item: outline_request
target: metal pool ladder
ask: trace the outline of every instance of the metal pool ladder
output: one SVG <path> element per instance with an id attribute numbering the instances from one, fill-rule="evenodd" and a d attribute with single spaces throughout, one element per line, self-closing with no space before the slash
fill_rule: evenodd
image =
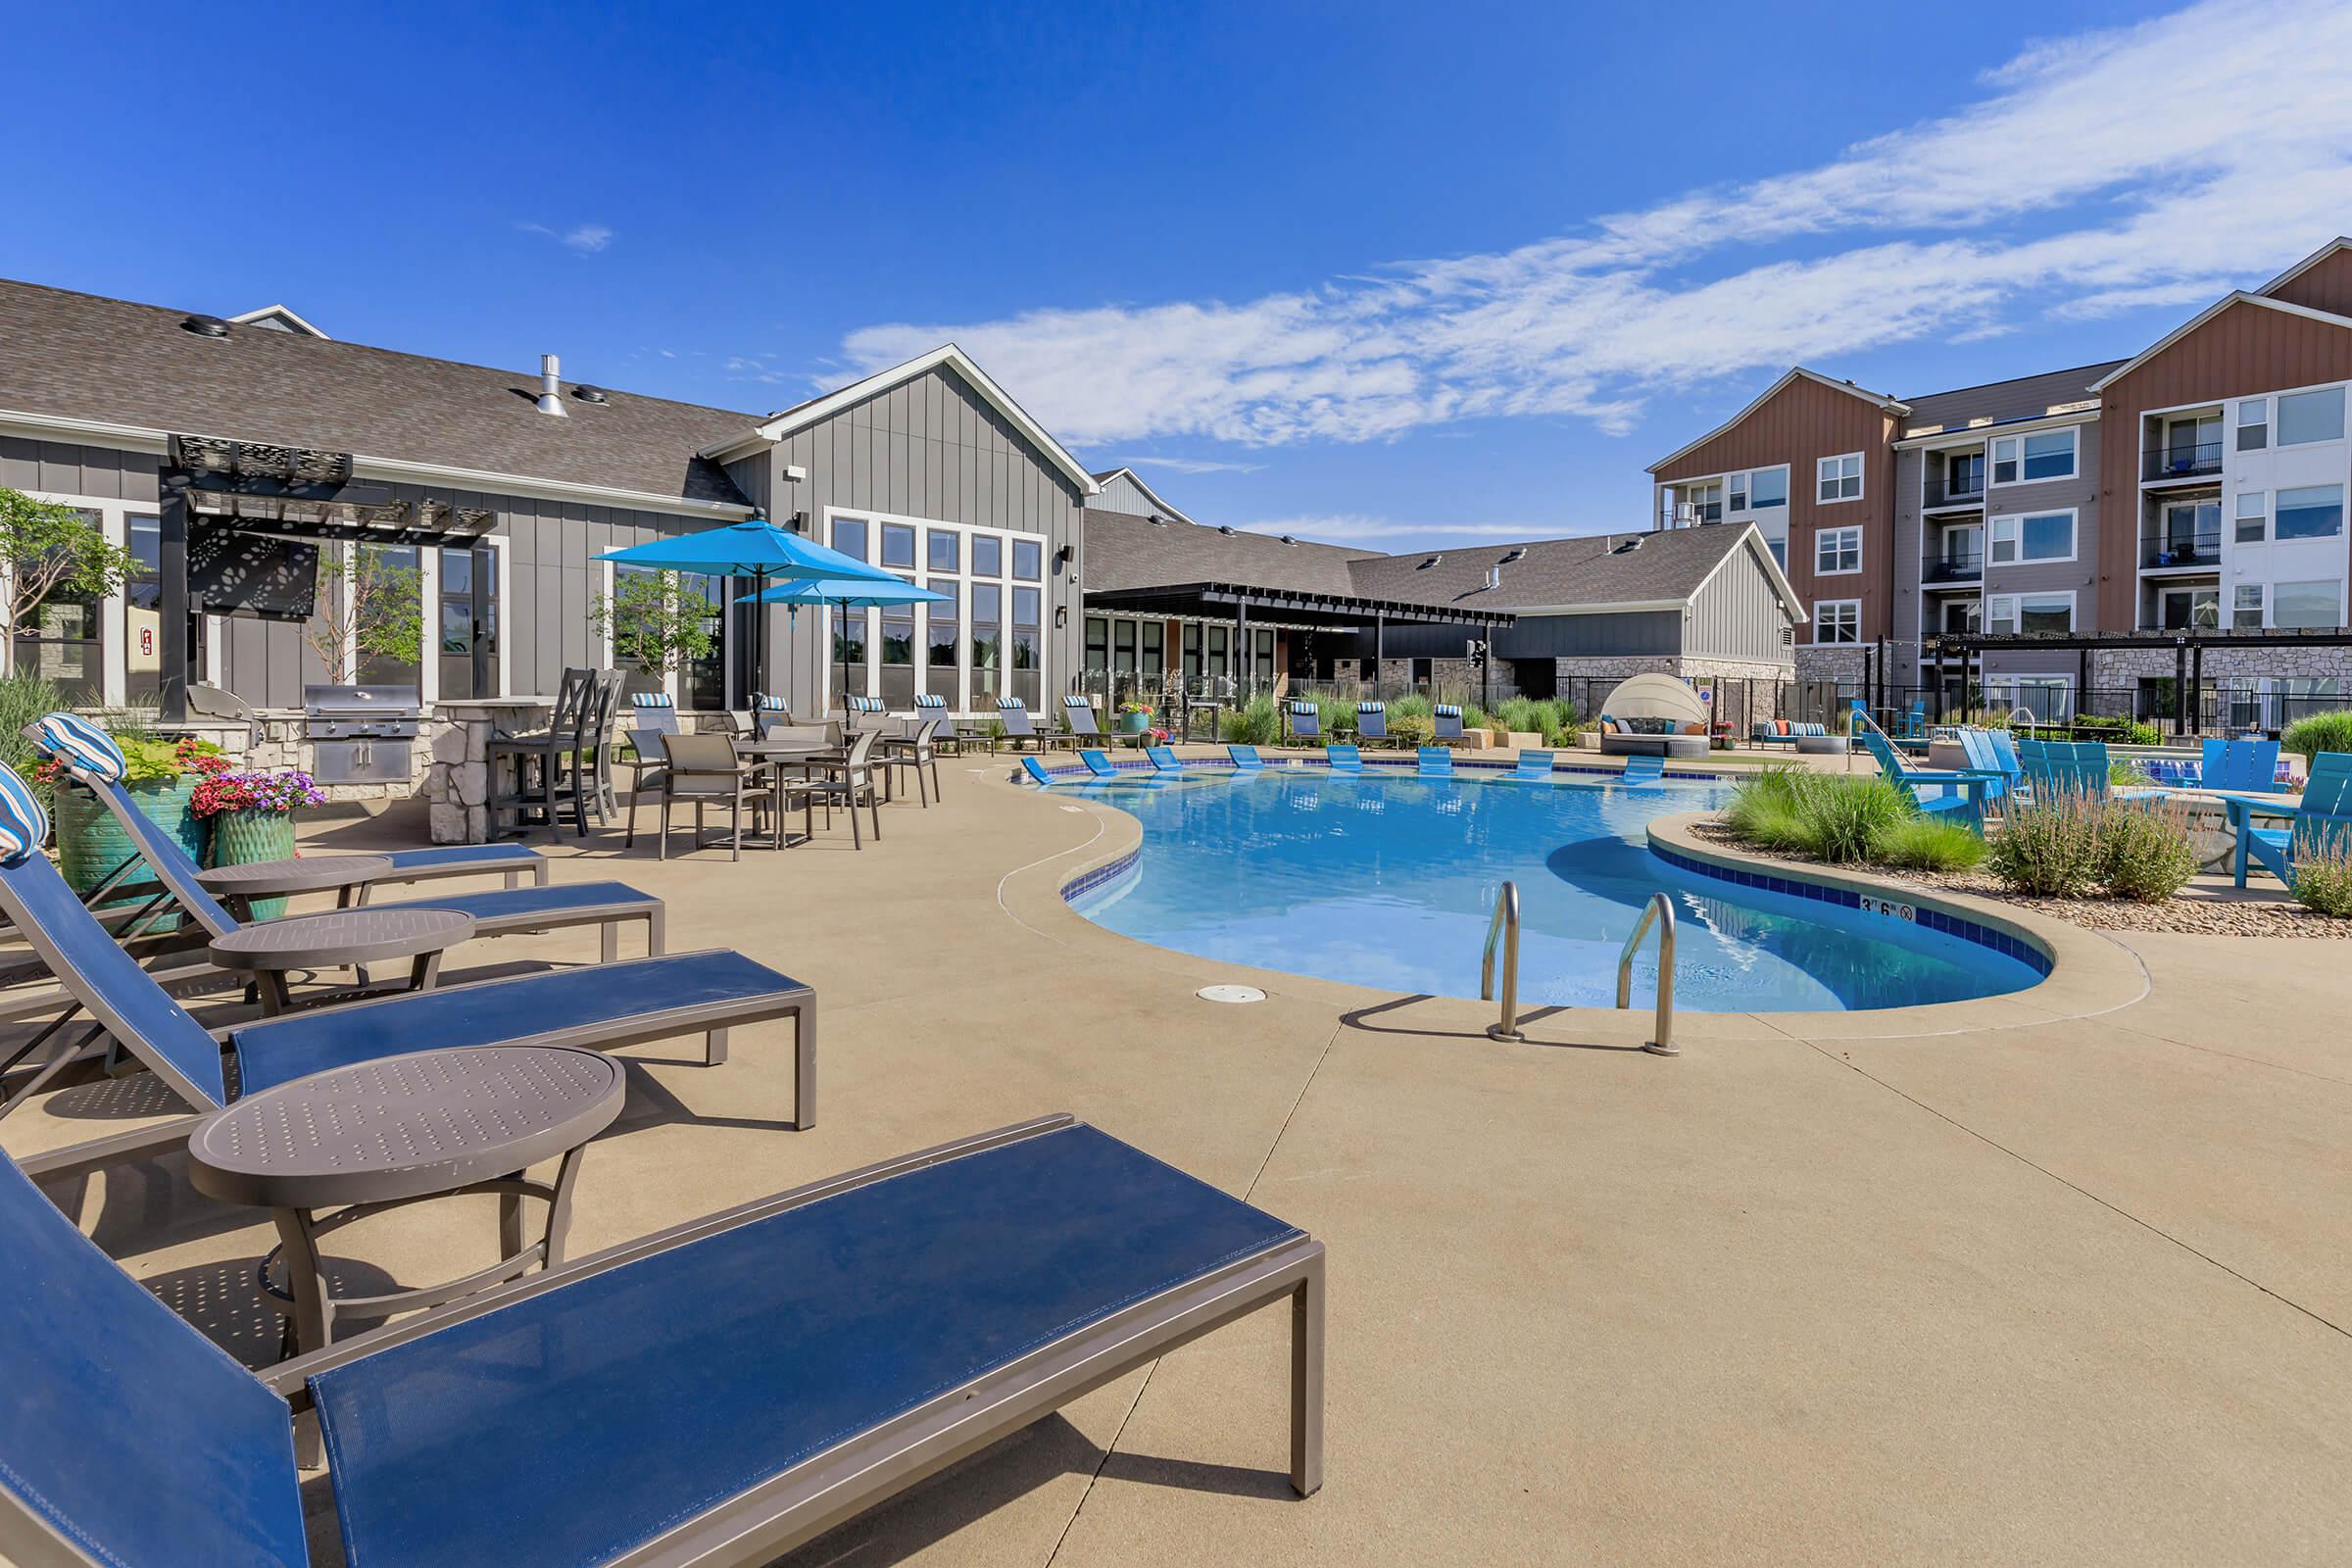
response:
<path id="1" fill-rule="evenodd" d="M 1485 943 L 1482 964 L 1482 1000 L 1494 1001 L 1495 956 L 1498 940 L 1503 942 L 1502 995 L 1498 1021 L 1486 1029 L 1489 1036 L 1500 1041 L 1517 1042 L 1526 1039 L 1517 1026 L 1517 991 L 1520 902 L 1515 882 L 1506 881 L 1501 884 Z"/>
<path id="2" fill-rule="evenodd" d="M 1622 950 L 1617 972 L 1616 1006 L 1621 1009 L 1630 1007 L 1633 960 L 1654 920 L 1659 928 L 1659 976 L 1655 1015 L 1655 1038 L 1642 1049 L 1663 1056 L 1680 1054 L 1672 1042 L 1676 934 L 1675 918 L 1670 899 L 1663 891 L 1652 894 L 1640 920 Z M 1516 898 L 1513 894 L 1514 934 L 1516 926 Z M 1515 980 L 1515 952 L 1509 972 Z M 1505 1014 L 1507 1022 L 1511 1004 L 1506 1000 Z"/>

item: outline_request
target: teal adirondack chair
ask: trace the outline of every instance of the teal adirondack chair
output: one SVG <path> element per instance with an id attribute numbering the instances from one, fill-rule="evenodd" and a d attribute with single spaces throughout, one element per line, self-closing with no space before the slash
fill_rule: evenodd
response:
<path id="1" fill-rule="evenodd" d="M 2034 801 L 2039 803 L 2061 794 L 2077 794 L 2094 798 L 2128 800 L 2163 799 L 2167 791 L 2153 788 L 2113 789 L 2111 778 L 2111 762 L 2107 746 L 2101 742 L 2050 742 L 2029 739 L 2016 743 L 2025 779 Z"/>
<path id="2" fill-rule="evenodd" d="M 2216 738 L 2203 741 L 2199 782 L 2205 789 L 2261 792 L 2278 790 L 2277 765 L 2280 748 L 2277 740 L 2224 740 Z"/>
<path id="3" fill-rule="evenodd" d="M 2258 861 L 2291 888 L 2295 863 L 2310 857 L 2352 848 L 2352 754 L 2323 753 L 2316 756 L 2290 827 L 2279 829 L 2254 827 L 2254 811 L 2267 808 L 2276 811 L 2276 804 L 2219 791 L 2236 839 L 2233 879 L 2238 887 L 2246 886 L 2250 863 Z"/>
<path id="4" fill-rule="evenodd" d="M 1886 777 L 1900 787 L 1924 815 L 1947 815 L 1982 832 L 1984 800 L 1998 775 L 1972 770 L 1966 771 L 1924 770 L 1909 768 L 1878 726 L 1858 721 L 1855 729 Z"/>

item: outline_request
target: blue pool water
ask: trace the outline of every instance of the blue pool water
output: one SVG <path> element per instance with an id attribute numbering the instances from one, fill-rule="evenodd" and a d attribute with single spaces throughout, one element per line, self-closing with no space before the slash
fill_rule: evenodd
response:
<path id="1" fill-rule="evenodd" d="M 1137 868 L 1073 901 L 1090 920 L 1142 941 L 1208 957 L 1409 993 L 1476 997 L 1484 937 L 1500 882 L 1515 879 L 1522 895 L 1521 994 L 1523 1004 L 1613 1005 L 1617 956 L 1648 895 L 1662 888 L 1674 900 L 1678 923 L 1677 1007 L 1700 1010 L 1838 1010 L 1947 1002 L 2022 989 L 2042 978 L 2034 967 L 1981 944 L 1883 914 L 1838 907 L 1677 870 L 1648 852 L 1642 830 L 1651 817 L 1720 806 L 1728 787 L 1700 784 L 1645 788 L 1460 777 L 1446 781 L 1385 771 L 1355 777 L 1319 768 L 1270 768 L 1259 774 L 1120 779 L 1088 790 L 1141 819 L 1144 839 Z M 1636 967 L 1637 1006 L 1655 998 L 1655 943 L 1647 942 Z"/>

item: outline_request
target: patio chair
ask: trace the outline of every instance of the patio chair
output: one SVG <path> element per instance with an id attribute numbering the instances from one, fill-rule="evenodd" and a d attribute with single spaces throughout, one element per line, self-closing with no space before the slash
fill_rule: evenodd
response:
<path id="1" fill-rule="evenodd" d="M 1090 700 L 1082 695 L 1071 694 L 1062 697 L 1063 716 L 1068 735 L 1074 742 L 1080 740 L 1102 740 L 1107 738 L 1100 728 Z"/>
<path id="2" fill-rule="evenodd" d="M 1387 744 L 1391 738 L 1388 731 L 1385 702 L 1367 701 L 1358 703 L 1356 712 L 1356 730 L 1359 744 Z"/>
<path id="3" fill-rule="evenodd" d="M 518 888 L 526 875 L 537 887 L 548 884 L 550 862 L 537 851 L 519 844 L 443 846 L 412 850 L 366 852 L 372 858 L 390 861 L 390 870 L 369 886 L 401 885 L 464 875 L 502 875 L 508 888 Z M 47 715 L 23 732 L 45 756 L 63 756 L 94 777 L 106 777 L 110 787 L 102 793 L 110 808 L 136 808 L 120 783 L 120 749 L 108 732 L 76 713 L 63 711 Z M 142 861 L 136 855 L 125 860 L 92 897 L 102 897 L 119 878 Z"/>
<path id="4" fill-rule="evenodd" d="M 2004 729 L 1989 729 L 1984 733 L 1995 764 L 2007 775 L 2012 792 L 2026 784 L 2021 757 L 2011 732 Z"/>
<path id="5" fill-rule="evenodd" d="M 1285 706 L 1292 739 L 1301 741 L 1322 739 L 1319 706 L 1311 701 L 1292 701 Z"/>
<path id="6" fill-rule="evenodd" d="M 1120 771 L 1110 761 L 1104 753 L 1099 750 L 1088 749 L 1079 751 L 1079 757 L 1091 775 L 1098 778 L 1116 778 Z"/>
<path id="7" fill-rule="evenodd" d="M 51 714 L 24 732 L 38 750 L 62 763 L 70 779 L 93 792 L 123 831 L 172 904 L 188 915 L 208 938 L 219 938 L 257 922 L 240 920 L 203 885 L 201 869 L 174 837 L 142 811 L 122 782 L 128 765 L 111 740 L 92 726 L 56 725 Z M 617 881 L 540 885 L 367 905 L 373 909 L 424 908 L 460 911 L 474 918 L 474 935 L 482 938 L 593 925 L 601 928 L 601 955 L 607 962 L 618 956 L 618 925 L 633 922 L 645 924 L 649 953 L 663 952 L 664 922 L 662 902 Z"/>
<path id="8" fill-rule="evenodd" d="M 1450 751 L 1440 745 L 1424 745 L 1417 748 L 1418 755 L 1417 771 L 1424 775 L 1451 775 L 1453 771 L 1453 760 Z"/>
<path id="9" fill-rule="evenodd" d="M 1363 769 L 1358 747 L 1353 744 L 1330 744 L 1325 747 L 1327 766 L 1334 771 L 1360 773 Z"/>
<path id="10" fill-rule="evenodd" d="M 1004 730 L 1003 740 L 1018 751 L 1030 746 L 1042 752 L 1048 744 L 1048 737 L 1036 730 L 1030 713 L 1020 700 L 1007 697 L 997 701 L 998 719 Z"/>
<path id="11" fill-rule="evenodd" d="M 667 692 L 640 691 L 629 694 L 629 709 L 625 719 L 630 749 L 629 756 L 614 756 L 615 766 L 627 770 L 630 788 L 625 818 L 633 842 L 635 803 L 645 788 L 647 775 L 662 766 L 662 755 L 658 736 L 682 732 L 674 699 Z"/>
<path id="12" fill-rule="evenodd" d="M 2198 782 L 2203 788 L 2257 793 L 2278 791 L 2278 762 L 2280 749 L 2278 741 L 2264 739 L 2206 739 L 2202 744 L 2202 760 Z"/>
<path id="13" fill-rule="evenodd" d="M 955 716 L 948 710 L 947 698 L 941 694 L 918 694 L 915 700 L 915 715 L 918 720 L 927 718 L 938 720 L 938 727 L 934 737 L 934 745 L 951 755 L 960 755 L 966 745 L 985 742 L 986 737 L 963 732 Z"/>
<path id="14" fill-rule="evenodd" d="M 673 808 L 683 803 L 694 807 L 695 848 L 701 848 L 708 807 L 723 803 L 730 810 L 730 859 L 740 861 L 744 808 L 748 798 L 757 801 L 760 769 L 738 755 L 732 735 L 714 734 L 670 734 L 658 737 L 663 752 L 663 765 L 652 776 L 659 790 L 658 858 L 667 859 Z M 625 847 L 634 846 L 634 798 Z"/>
<path id="15" fill-rule="evenodd" d="M 759 693 L 755 695 L 751 717 L 753 738 L 765 738 L 773 727 L 780 725 L 791 725 L 794 721 L 788 698 L 779 694 Z"/>
<path id="16" fill-rule="evenodd" d="M 1042 786 L 1052 786 L 1055 781 L 1053 775 L 1044 765 L 1039 756 L 1021 756 L 1020 760 L 1025 771 L 1032 780 Z"/>
<path id="17" fill-rule="evenodd" d="M 1448 747 L 1466 742 L 1463 709 L 1459 705 L 1439 704 L 1433 709 L 1434 728 L 1434 739 L 1440 746 Z"/>
<path id="18" fill-rule="evenodd" d="M 1185 765 L 1168 745 L 1157 745 L 1145 747 L 1145 754 L 1156 773 L 1172 773 L 1185 771 Z"/>
<path id="19" fill-rule="evenodd" d="M 1653 755 L 1634 755 L 1626 758 L 1621 773 L 1620 783 L 1627 786 L 1659 785 L 1663 782 L 1663 759 Z"/>
<path id="20" fill-rule="evenodd" d="M 2016 743 L 2025 783 L 2033 801 L 2038 804 L 2066 794 L 2130 801 L 2162 800 L 2169 792 L 2161 788 L 2114 788 L 2109 751 L 2103 742 L 2047 742 L 2029 739 Z"/>
<path id="21" fill-rule="evenodd" d="M 1974 771 L 1937 771 L 1910 769 L 1882 731 L 1858 713 L 1855 728 L 1886 778 L 1895 783 L 1922 814 L 1951 816 L 1982 832 L 1984 798 L 1993 776 Z"/>
<path id="22" fill-rule="evenodd" d="M 1255 747 L 1250 745 L 1229 744 L 1226 749 L 1232 765 L 1237 771 L 1262 770 L 1263 762 Z"/>
<path id="23" fill-rule="evenodd" d="M 1516 765 L 1509 777 L 1520 780 L 1552 782 L 1555 753 L 1548 750 L 1530 750 L 1521 753 Z M 1628 759 L 1630 762 L 1641 759 Z"/>
<path id="24" fill-rule="evenodd" d="M 2220 791 L 2236 843 L 2232 874 L 2236 887 L 2245 888 L 2251 863 L 2258 861 L 2291 889 L 2296 865 L 2305 858 L 2352 852 L 2352 754 L 2321 753 L 2312 758 L 2311 768 L 2289 826 L 2280 830 L 2254 826 L 2257 810 L 2278 811 L 2277 801 L 2250 798 L 2249 794 Z"/>
<path id="25" fill-rule="evenodd" d="M 495 779 L 499 760 L 510 761 L 514 774 L 513 791 L 493 796 L 489 804 L 495 837 L 506 829 L 544 825 L 552 839 L 560 830 L 562 798 L 568 787 L 579 834 L 585 837 L 590 780 L 585 766 L 587 739 L 596 717 L 595 707 L 601 697 L 597 671 L 582 667 L 563 670 L 548 728 L 519 735 L 494 736 L 487 748 Z"/>
<path id="26" fill-rule="evenodd" d="M 47 817 L 20 777 L 0 763 L 0 906 L 63 988 L 63 1010 L 30 1040 L 13 1048 L 2 1067 L 13 1067 L 48 1050 L 28 1081 L 15 1087 L 0 1112 L 13 1109 L 80 1056 L 98 1033 L 139 1061 L 197 1111 L 220 1107 L 230 1100 L 223 1047 L 236 1058 L 238 1092 L 251 1093 L 315 1072 L 433 1047 L 547 1044 L 605 1049 L 703 1033 L 708 1064 L 725 1060 L 727 1029 L 793 1015 L 798 1021 L 797 1126 L 813 1123 L 814 1004 L 809 988 L 734 953 L 717 950 L 554 970 L 351 1002 L 208 1031 L 80 904 L 39 848 Z M 186 1141 L 192 1114 L 37 1156 L 25 1164 L 37 1172 L 80 1171 Z M 93 1035 L 71 1034 L 66 1026 L 85 1012 Z"/>
<path id="27" fill-rule="evenodd" d="M 910 770 L 918 791 L 918 803 L 925 809 L 940 793 L 938 731 L 945 720 L 925 711 L 908 736 L 881 736 L 876 744 L 880 754 L 879 764 L 895 779 L 900 772 Z"/>
<path id="28" fill-rule="evenodd" d="M 312 1501 L 334 1512 L 343 1560 L 356 1564 L 497 1562 L 514 1568 L 636 1562 L 766 1563 L 1182 1345 L 1272 1305 L 1290 1307 L 1288 1481 L 1303 1496 L 1321 1485 L 1326 1249 L 1307 1234 L 1069 1116 L 1054 1116 L 942 1145 L 658 1232 L 251 1373 L 113 1261 L 15 1166 L 0 1170 L 0 1244 L 23 1276 L 42 1283 L 0 1299 L 0 1354 L 10 1359 L 12 1397 L 0 1417 L 0 1538 L 26 1563 L 308 1565 L 304 1490 L 291 1436 L 296 1415 L 315 1411 L 332 1461 Z M 542 1484 L 516 1485 L 518 1461 Z"/>
<path id="29" fill-rule="evenodd" d="M 2007 798 L 2020 780 L 2018 773 L 2013 773 L 2005 766 L 1990 741 L 1990 732 L 1972 726 L 1964 726 L 1955 733 L 1969 760 L 1970 770 L 1984 773 L 1987 777 L 1984 799 L 1988 804 Z"/>
<path id="30" fill-rule="evenodd" d="M 845 729 L 853 734 L 861 730 L 879 725 L 887 711 L 887 704 L 880 698 L 853 695 L 846 700 Z"/>
<path id="31" fill-rule="evenodd" d="M 881 737 L 876 729 L 858 730 L 842 757 L 811 759 L 803 764 L 818 800 L 826 806 L 828 827 L 833 807 L 840 804 L 848 808 L 855 849 L 863 849 L 858 814 L 861 805 L 870 811 L 873 835 L 878 842 L 881 835 L 879 815 L 880 792 L 877 767 L 871 756 Z"/>

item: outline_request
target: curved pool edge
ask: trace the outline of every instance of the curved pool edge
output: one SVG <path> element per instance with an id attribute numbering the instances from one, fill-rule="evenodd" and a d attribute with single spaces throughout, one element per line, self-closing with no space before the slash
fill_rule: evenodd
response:
<path id="1" fill-rule="evenodd" d="M 1407 1002 L 1415 1026 L 1494 1047 L 1484 1034 L 1495 1004 L 1462 998 L 1421 997 L 1347 982 L 1201 957 L 1125 936 L 1080 914 L 1068 900 L 1125 870 L 1141 859 L 1142 821 L 1100 793 L 1051 791 L 996 774 L 988 782 L 1042 808 L 1066 806 L 1096 819 L 1101 829 L 1089 842 L 1007 871 L 1000 882 L 999 905 L 1021 923 L 1067 950 L 1079 962 L 1101 962 L 1106 984 L 1140 961 L 1202 984 L 1242 982 L 1280 997 L 1326 1003 L 1341 1011 L 1342 1021 Z M 1678 1040 L 1825 1038 L 1881 1039 L 1954 1035 L 2091 1016 L 2132 1004 L 2149 994 L 2150 980 L 2135 953 L 2100 933 L 1960 895 L 1915 889 L 1893 878 L 1861 876 L 1809 865 L 1804 874 L 1855 888 L 1897 889 L 1988 924 L 2012 926 L 2051 956 L 2052 971 L 2035 987 L 1969 1000 L 1883 1009 L 1766 1013 L 1688 1012 L 1678 1016 Z M 1561 1006 L 1521 1018 L 1534 1046 L 1638 1041 L 1650 1020 L 1642 1010 Z M 1687 830 L 1705 815 L 1694 811 L 1658 818 L 1649 830 L 1687 855 L 1784 868 L 1784 863 L 1700 842 Z"/>

